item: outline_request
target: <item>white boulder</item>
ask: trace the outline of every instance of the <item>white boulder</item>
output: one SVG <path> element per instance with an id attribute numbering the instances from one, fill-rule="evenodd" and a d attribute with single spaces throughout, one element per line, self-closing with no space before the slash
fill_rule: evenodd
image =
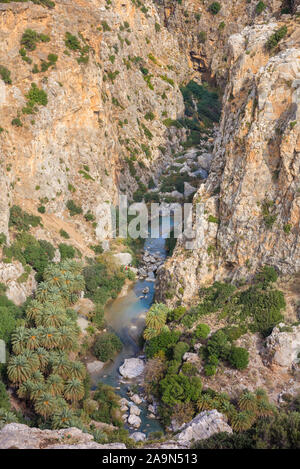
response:
<path id="1" fill-rule="evenodd" d="M 143 360 L 142 360 L 138 358 L 131 358 L 129 359 L 125 359 L 124 364 L 119 367 L 119 371 L 121 375 L 125 378 L 130 379 L 140 376 L 143 372 L 145 366 Z"/>

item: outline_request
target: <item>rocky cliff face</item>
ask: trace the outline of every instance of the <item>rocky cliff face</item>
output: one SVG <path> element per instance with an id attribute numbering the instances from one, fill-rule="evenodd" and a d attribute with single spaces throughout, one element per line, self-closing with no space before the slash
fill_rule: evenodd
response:
<path id="1" fill-rule="evenodd" d="M 58 236 L 59 227 L 72 229 L 79 248 L 96 239 L 103 239 L 110 230 L 108 210 L 103 209 L 103 202 L 117 204 L 119 191 L 131 195 L 138 187 L 138 181 L 145 182 L 160 169 L 171 153 L 171 147 L 178 147 L 178 136 L 168 130 L 162 121 L 167 118 L 174 119 L 183 112 L 183 101 L 178 85 L 187 78 L 189 70 L 186 56 L 178 47 L 177 39 L 164 28 L 152 3 L 139 7 L 129 0 L 107 3 L 103 0 L 79 1 L 58 0 L 54 10 L 30 3 L 0 3 L 0 64 L 10 71 L 11 83 L 0 79 L 0 150 L 1 162 L 0 231 L 8 235 L 9 205 L 17 204 L 34 214 L 41 203 L 47 207 L 43 216 L 44 232 L 40 234 L 53 240 Z M 81 205 L 84 213 L 91 211 L 98 225 L 93 227 L 82 217 L 75 222 L 67 213 L 65 203 L 70 199 Z M 28 93 L 33 83 L 46 92 L 47 105 L 36 105 L 33 113 L 28 113 Z M 44 35 L 33 48 L 21 43 L 23 34 L 28 29 Z M 75 36 L 67 46 L 65 42 L 67 32 Z M 52 65 L 49 53 L 58 56 Z"/>
<path id="2" fill-rule="evenodd" d="M 194 198 L 194 203 L 198 205 L 199 220 L 191 250 L 186 248 L 186 239 L 180 240 L 173 256 L 160 271 L 159 298 L 164 298 L 167 290 L 177 288 L 177 296 L 188 302 L 197 291 L 199 286 L 224 278 L 249 278 L 258 267 L 264 264 L 274 265 L 283 274 L 291 274 L 299 270 L 299 223 L 300 209 L 299 186 L 300 145 L 299 130 L 299 103 L 300 53 L 299 19 L 289 16 L 281 20 L 247 27 L 240 32 L 231 36 L 228 41 L 230 70 L 223 100 L 223 111 L 219 134 L 215 141 L 211 172 L 205 185 L 201 186 Z M 266 47 L 267 41 L 279 28 L 286 28 L 286 37 L 270 51 Z"/>

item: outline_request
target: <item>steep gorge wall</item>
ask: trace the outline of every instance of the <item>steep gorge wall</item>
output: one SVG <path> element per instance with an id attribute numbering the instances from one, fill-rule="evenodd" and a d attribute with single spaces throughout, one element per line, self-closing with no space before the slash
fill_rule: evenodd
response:
<path id="1" fill-rule="evenodd" d="M 138 188 L 138 178 L 146 183 L 150 176 L 161 168 L 182 137 L 168 130 L 162 121 L 167 118 L 174 119 L 183 112 L 183 100 L 178 86 L 189 77 L 188 59 L 178 46 L 177 39 L 162 26 L 155 7 L 150 1 L 140 8 L 129 0 L 107 2 L 103 0 L 58 0 L 54 9 L 48 9 L 30 2 L 0 4 L 0 65 L 7 67 L 11 73 L 12 84 L 6 84 L 0 78 L 0 157 L 1 161 L 0 232 L 8 233 L 9 206 L 16 203 L 29 212 L 38 214 L 36 209 L 42 203 L 47 207 L 43 217 L 44 230 L 40 230 L 39 235 L 54 240 L 59 239 L 59 228 L 70 230 L 79 248 L 103 238 L 110 229 L 109 210 L 103 210 L 103 203 L 117 204 L 119 192 L 131 194 Z M 22 34 L 28 28 L 50 36 L 50 42 L 39 42 L 33 51 L 27 51 L 31 64 L 23 60 L 19 52 Z M 37 113 L 27 115 L 22 112 L 32 82 L 47 93 L 48 105 L 38 107 Z M 76 35 L 82 47 L 88 46 L 89 63 L 78 63 L 79 52 L 68 49 L 65 44 L 65 32 Z M 97 230 L 81 216 L 70 217 L 65 205 L 70 198 L 81 205 L 85 214 L 89 210 L 96 216 Z M 35 63 L 40 68 L 42 61 L 47 62 L 49 53 L 58 55 L 56 65 L 43 72 L 33 73 Z M 11 125 L 14 118 L 20 118 L 22 126 Z M 148 79 L 141 73 L 141 67 L 148 69 Z M 154 120 L 145 119 L 146 113 L 153 113 Z"/>
<path id="2" fill-rule="evenodd" d="M 172 296 L 170 303 L 179 301 L 189 302 L 197 292 L 201 285 L 209 284 L 215 280 L 250 278 L 259 266 L 266 264 L 273 265 L 283 274 L 292 274 L 300 270 L 299 224 L 300 220 L 300 174 L 299 96 L 300 76 L 300 37 L 299 18 L 289 16 L 277 21 L 247 27 L 228 40 L 230 68 L 229 77 L 223 100 L 223 111 L 219 134 L 215 142 L 213 163 L 208 180 L 200 188 L 193 199 L 198 205 L 200 215 L 193 249 L 186 249 L 186 239 L 179 240 L 174 254 L 160 271 L 157 291 L 159 300 Z M 266 50 L 266 43 L 271 34 L 283 26 L 287 26 L 287 35 L 272 52 Z"/>

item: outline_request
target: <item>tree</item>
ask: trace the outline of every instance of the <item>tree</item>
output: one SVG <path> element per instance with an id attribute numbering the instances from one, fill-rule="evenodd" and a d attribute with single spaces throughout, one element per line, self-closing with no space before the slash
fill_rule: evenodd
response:
<path id="1" fill-rule="evenodd" d="M 64 387 L 64 382 L 62 378 L 57 374 L 50 374 L 48 378 L 47 379 L 46 384 L 47 392 L 48 392 L 53 396 L 61 395 L 63 393 Z"/>
<path id="2" fill-rule="evenodd" d="M 165 325 L 169 309 L 164 304 L 160 303 L 155 303 L 148 311 L 146 315 L 146 319 L 145 320 L 147 328 L 153 329 L 159 332 L 162 328 Z"/>
<path id="3" fill-rule="evenodd" d="M 160 382 L 160 388 L 162 395 L 162 401 L 167 404 L 172 406 L 177 403 L 184 402 L 197 401 L 200 396 L 202 388 L 202 384 L 200 378 L 195 377 L 189 378 L 181 373 L 177 375 L 169 374 Z"/>
<path id="4" fill-rule="evenodd" d="M 7 367 L 7 372 L 9 380 L 14 383 L 19 384 L 25 381 L 29 378 L 32 371 L 32 367 L 28 359 L 23 355 L 18 355 L 10 357 Z"/>
<path id="5" fill-rule="evenodd" d="M 102 361 L 106 361 L 111 359 L 117 352 L 121 351 L 122 347 L 122 343 L 118 337 L 114 333 L 110 333 L 106 332 L 101 334 L 96 340 L 93 347 L 94 353 L 97 358 Z"/>
<path id="6" fill-rule="evenodd" d="M 45 392 L 40 395 L 37 398 L 34 405 L 35 409 L 36 412 L 46 419 L 47 418 L 51 416 L 55 410 L 56 406 L 55 405 L 55 400 L 53 396 L 49 393 Z"/>
<path id="7" fill-rule="evenodd" d="M 65 387 L 64 394 L 67 400 L 74 402 L 81 400 L 84 396 L 84 387 L 81 381 L 75 378 L 74 378 L 67 381 Z"/>
<path id="8" fill-rule="evenodd" d="M 241 347 L 237 347 L 233 346 L 230 353 L 229 358 L 229 360 L 232 366 L 240 370 L 247 368 L 249 361 L 249 352 L 245 349 Z"/>
<path id="9" fill-rule="evenodd" d="M 52 428 L 55 429 L 59 429 L 68 428 L 73 426 L 74 412 L 68 408 L 63 408 L 54 414 L 52 420 Z"/>

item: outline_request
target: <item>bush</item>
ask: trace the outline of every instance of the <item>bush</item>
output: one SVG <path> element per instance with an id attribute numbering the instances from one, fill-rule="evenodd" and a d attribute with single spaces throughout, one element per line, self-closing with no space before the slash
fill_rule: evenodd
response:
<path id="1" fill-rule="evenodd" d="M 59 232 L 60 236 L 61 236 L 65 238 L 65 239 L 69 239 L 70 238 L 69 234 L 64 230 L 62 229 L 61 228 Z"/>
<path id="2" fill-rule="evenodd" d="M 170 311 L 169 310 L 168 317 L 168 321 L 179 321 L 186 312 L 186 307 L 182 306 L 178 306 L 178 307 Z"/>
<path id="3" fill-rule="evenodd" d="M 220 11 L 221 7 L 220 3 L 218 2 L 214 2 L 209 6 L 209 10 L 212 14 L 216 15 Z"/>
<path id="4" fill-rule="evenodd" d="M 70 216 L 74 216 L 78 214 L 82 214 L 82 208 L 80 206 L 76 205 L 76 204 L 72 199 L 67 201 L 66 206 L 68 208 L 70 215 Z"/>
<path id="5" fill-rule="evenodd" d="M 187 362 L 186 362 L 182 365 L 182 369 L 181 370 L 184 375 L 189 376 L 189 377 L 194 376 L 198 374 L 198 370 L 195 364 Z"/>
<path id="6" fill-rule="evenodd" d="M 26 96 L 27 100 L 27 105 L 21 111 L 25 114 L 31 114 L 35 112 L 36 112 L 35 106 L 36 104 L 46 106 L 48 102 L 47 93 L 43 90 L 38 88 L 36 84 L 32 83 L 29 91 Z"/>
<path id="7" fill-rule="evenodd" d="M 209 377 L 210 376 L 211 376 L 215 375 L 217 370 L 217 366 L 216 366 L 212 364 L 209 363 L 204 366 L 204 371 L 205 375 Z"/>
<path id="8" fill-rule="evenodd" d="M 174 374 L 167 375 L 160 383 L 160 388 L 162 396 L 162 401 L 166 404 L 172 406 L 178 403 L 183 402 L 197 401 L 201 394 L 202 388 L 202 383 L 199 377 L 188 377 L 180 373 L 176 375 Z"/>
<path id="9" fill-rule="evenodd" d="M 284 26 L 279 29 L 273 34 L 271 35 L 266 44 L 266 48 L 269 50 L 271 50 L 277 46 L 281 39 L 282 39 L 286 36 L 287 32 L 287 28 L 288 27 Z"/>
<path id="10" fill-rule="evenodd" d="M 190 348 L 188 344 L 184 342 L 178 342 L 175 346 L 173 350 L 173 356 L 174 360 L 181 361 L 183 356 L 189 349 Z"/>
<path id="11" fill-rule="evenodd" d="M 114 355 L 122 350 L 122 344 L 118 336 L 113 333 L 102 333 L 96 340 L 94 344 L 93 349 L 95 356 L 101 361 L 105 362 L 113 358 Z"/>
<path id="12" fill-rule="evenodd" d="M 262 283 L 265 288 L 268 284 L 276 282 L 278 278 L 278 275 L 274 267 L 270 266 L 263 266 L 263 267 L 257 275 L 256 274 L 255 281 L 261 283 Z"/>
<path id="13" fill-rule="evenodd" d="M 0 409 L 10 410 L 11 406 L 10 405 L 10 401 L 9 396 L 6 390 L 6 388 L 3 382 L 0 379 Z"/>
<path id="14" fill-rule="evenodd" d="M 84 268 L 83 273 L 85 281 L 86 296 L 95 302 L 100 304 L 105 305 L 108 300 L 112 298 L 116 298 L 118 294 L 121 290 L 124 284 L 126 276 L 124 272 L 122 272 L 120 267 L 115 263 L 114 259 L 107 258 L 104 257 L 102 262 L 99 258 L 97 263 Z"/>
<path id="15" fill-rule="evenodd" d="M 194 334 L 195 338 L 200 339 L 206 339 L 209 333 L 210 333 L 210 329 L 208 325 L 203 323 L 200 323 L 196 328 Z"/>
<path id="16" fill-rule="evenodd" d="M 73 51 L 80 50 L 81 48 L 80 42 L 78 38 L 74 35 L 73 36 L 70 32 L 66 32 L 65 37 L 65 43 L 66 47 Z"/>
<path id="17" fill-rule="evenodd" d="M 147 342 L 145 350 L 147 358 L 153 358 L 158 352 L 162 351 L 168 354 L 174 345 L 178 342 L 180 335 L 180 331 L 164 331 L 157 336 L 151 339 Z"/>
<path id="18" fill-rule="evenodd" d="M 27 231 L 32 227 L 30 226 L 35 227 L 39 225 L 41 221 L 41 217 L 37 216 L 31 215 L 24 211 L 18 206 L 14 205 L 10 210 L 10 214 L 9 225 L 10 227 L 14 227 L 19 231 Z"/>
<path id="19" fill-rule="evenodd" d="M 0 66 L 0 76 L 3 81 L 7 84 L 11 84 L 12 83 L 11 76 L 11 72 L 5 67 L 1 65 Z"/>
<path id="20" fill-rule="evenodd" d="M 42 34 L 38 33 L 35 31 L 30 29 L 26 29 L 22 36 L 21 41 L 21 45 L 22 45 L 28 50 L 32 51 L 36 49 L 36 44 L 40 42 L 49 42 L 50 40 L 49 36 Z"/>
<path id="21" fill-rule="evenodd" d="M 73 246 L 65 244 L 66 243 L 60 243 L 58 246 L 59 251 L 61 256 L 61 260 L 68 259 L 66 258 L 73 259 L 75 256 L 75 250 Z"/>
<path id="22" fill-rule="evenodd" d="M 282 292 L 278 290 L 263 291 L 254 286 L 245 291 L 240 294 L 240 301 L 243 306 L 243 314 L 252 318 L 252 323 L 251 327 L 253 331 L 260 332 L 267 335 L 273 327 L 281 321 L 283 317 L 281 311 L 286 305 L 284 297 Z"/>
<path id="23" fill-rule="evenodd" d="M 217 330 L 219 331 L 215 332 L 209 340 L 207 346 L 208 355 L 210 356 L 212 355 L 224 360 L 228 359 L 230 353 L 231 345 L 227 337 L 222 330 Z"/>
<path id="24" fill-rule="evenodd" d="M 249 361 L 249 354 L 247 350 L 241 347 L 237 347 L 233 346 L 230 353 L 229 358 L 229 360 L 232 366 L 237 369 L 242 370 L 246 368 L 247 368 Z"/>
<path id="25" fill-rule="evenodd" d="M 257 14 L 261 14 L 263 10 L 264 11 L 266 8 L 266 6 L 264 2 L 263 1 L 259 1 L 256 6 L 256 12 Z"/>

